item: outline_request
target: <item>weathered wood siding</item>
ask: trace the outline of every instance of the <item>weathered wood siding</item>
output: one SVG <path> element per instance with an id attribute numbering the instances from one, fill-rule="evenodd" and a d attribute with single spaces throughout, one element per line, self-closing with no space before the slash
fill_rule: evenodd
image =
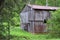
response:
<path id="1" fill-rule="evenodd" d="M 47 20 L 49 16 L 49 12 L 47 11 L 30 11 L 33 13 L 29 13 L 29 19 L 28 19 L 30 23 L 30 28 L 29 28 L 31 33 L 31 31 L 37 33 L 43 32 L 47 32 L 47 24 L 43 22 L 45 21 L 43 20 Z M 34 23 L 34 24 L 33 25 L 33 23 Z"/>
<path id="2" fill-rule="evenodd" d="M 25 7 L 22 11 L 21 13 L 27 12 L 31 10 L 31 7 L 25 6 Z"/>
<path id="3" fill-rule="evenodd" d="M 34 31 L 34 22 L 31 21 L 34 20 L 34 11 L 35 10 L 31 9 L 28 14 L 28 20 L 29 22 L 28 31 L 33 33 Z"/>
<path id="4" fill-rule="evenodd" d="M 28 31 L 32 33 L 34 32 L 34 22 L 30 22 L 29 26 Z"/>
<path id="5" fill-rule="evenodd" d="M 21 23 L 21 28 L 24 30 L 34 33 L 47 32 L 47 24 L 43 22 L 45 21 L 43 20 L 47 20 L 50 16 L 50 15 L 49 11 L 44 11 L 40 10 L 42 11 L 38 10 L 34 10 L 31 8 L 26 6 L 22 12 L 20 13 Z"/>
<path id="6" fill-rule="evenodd" d="M 20 14 L 21 22 L 24 23 L 28 23 L 28 12 L 25 12 Z"/>
<path id="7" fill-rule="evenodd" d="M 21 25 L 21 29 L 26 30 L 24 29 L 28 30 L 28 26 L 27 28 L 29 21 L 28 20 L 28 16 L 31 9 L 30 7 L 26 6 L 25 7 L 20 14 L 20 19 L 21 17 L 20 21 Z"/>

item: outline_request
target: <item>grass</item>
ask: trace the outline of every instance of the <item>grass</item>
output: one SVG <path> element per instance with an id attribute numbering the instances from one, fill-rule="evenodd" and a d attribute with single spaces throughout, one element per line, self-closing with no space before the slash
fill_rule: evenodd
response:
<path id="1" fill-rule="evenodd" d="M 20 27 L 16 27 L 10 30 L 11 37 L 10 40 L 60 40 L 60 39 L 47 39 L 47 36 L 49 35 L 45 34 L 32 34 L 23 30 L 20 29 Z"/>

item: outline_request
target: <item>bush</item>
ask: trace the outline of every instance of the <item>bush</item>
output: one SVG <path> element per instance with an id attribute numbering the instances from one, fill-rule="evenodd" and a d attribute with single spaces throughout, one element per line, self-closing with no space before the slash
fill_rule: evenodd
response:
<path id="1" fill-rule="evenodd" d="M 49 19 L 47 23 L 49 26 L 48 25 L 50 32 L 49 33 L 51 37 L 58 38 L 60 38 L 60 10 L 56 10 L 58 11 L 52 13 L 51 19 Z"/>

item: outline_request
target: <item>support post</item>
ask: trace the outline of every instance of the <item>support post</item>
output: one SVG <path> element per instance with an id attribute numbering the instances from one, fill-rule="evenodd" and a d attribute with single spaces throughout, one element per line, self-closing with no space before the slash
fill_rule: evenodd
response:
<path id="1" fill-rule="evenodd" d="M 48 0 L 46 0 L 46 6 L 48 6 Z"/>

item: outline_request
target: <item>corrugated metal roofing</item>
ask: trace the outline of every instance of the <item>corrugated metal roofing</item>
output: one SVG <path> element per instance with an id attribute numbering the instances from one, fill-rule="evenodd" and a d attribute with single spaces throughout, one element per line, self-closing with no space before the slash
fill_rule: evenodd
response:
<path id="1" fill-rule="evenodd" d="M 36 5 L 32 5 L 28 4 L 28 6 L 34 9 L 45 10 L 56 10 L 60 8 L 58 7 L 57 7 L 45 6 Z"/>

